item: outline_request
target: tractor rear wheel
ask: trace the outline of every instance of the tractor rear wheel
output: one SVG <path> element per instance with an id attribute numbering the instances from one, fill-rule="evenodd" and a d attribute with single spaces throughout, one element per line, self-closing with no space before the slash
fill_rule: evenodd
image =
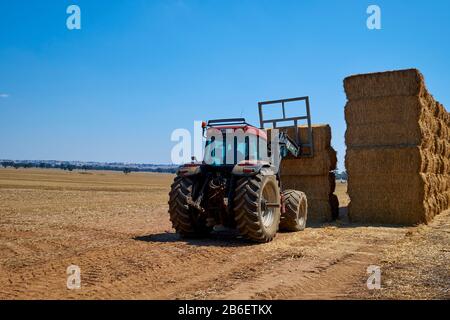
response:
<path id="1" fill-rule="evenodd" d="M 280 223 L 280 230 L 289 231 L 300 231 L 305 229 L 307 216 L 307 198 L 305 193 L 295 190 L 286 190 L 282 193 L 285 207 L 285 213 L 281 216 Z"/>
<path id="2" fill-rule="evenodd" d="M 258 174 L 254 176 L 240 178 L 237 182 L 234 200 L 234 210 L 237 227 L 241 235 L 250 240 L 257 242 L 267 242 L 272 240 L 275 236 L 278 229 L 280 218 L 280 192 L 278 183 L 275 176 L 264 176 Z"/>
<path id="3" fill-rule="evenodd" d="M 175 230 L 183 237 L 202 237 L 208 235 L 211 229 L 207 227 L 205 219 L 194 209 L 188 206 L 188 200 L 192 195 L 194 180 L 192 177 L 183 177 L 177 176 L 171 186 L 171 190 L 169 194 L 169 209 L 170 219 Z"/>

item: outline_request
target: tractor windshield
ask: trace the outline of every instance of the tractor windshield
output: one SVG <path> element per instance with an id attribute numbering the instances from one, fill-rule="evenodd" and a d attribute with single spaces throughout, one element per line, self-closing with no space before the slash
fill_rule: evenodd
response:
<path id="1" fill-rule="evenodd" d="M 217 166 L 224 165 L 234 165 L 243 160 L 259 160 L 259 151 L 258 144 L 259 136 L 247 136 L 243 139 L 238 139 L 234 137 L 230 139 L 226 139 L 226 135 L 224 134 L 220 137 L 213 136 L 207 138 L 205 149 L 204 163 Z"/>

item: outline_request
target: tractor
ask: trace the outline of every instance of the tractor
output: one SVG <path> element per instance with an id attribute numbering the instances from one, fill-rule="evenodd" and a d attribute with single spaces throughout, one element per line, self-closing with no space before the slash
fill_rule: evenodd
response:
<path id="1" fill-rule="evenodd" d="M 297 190 L 283 189 L 280 171 L 281 160 L 289 155 L 296 157 L 311 157 L 313 153 L 312 132 L 309 102 L 309 97 L 296 98 L 258 102 L 260 127 L 251 126 L 243 118 L 221 119 L 201 123 L 205 140 L 204 157 L 201 162 L 192 156 L 192 162 L 179 166 L 169 194 L 169 209 L 170 219 L 174 228 L 182 237 L 195 238 L 207 236 L 212 232 L 227 229 L 235 229 L 240 236 L 254 242 L 269 242 L 274 238 L 278 230 L 291 231 L 300 231 L 305 228 L 307 216 L 307 199 L 304 193 Z M 298 101 L 303 104 L 307 115 L 297 116 L 286 116 L 286 104 Z M 276 118 L 266 119 L 264 108 L 281 105 L 282 115 Z M 307 141 L 300 142 L 298 125 L 300 121 L 307 121 Z M 295 133 L 294 138 L 287 135 L 288 127 Z"/>

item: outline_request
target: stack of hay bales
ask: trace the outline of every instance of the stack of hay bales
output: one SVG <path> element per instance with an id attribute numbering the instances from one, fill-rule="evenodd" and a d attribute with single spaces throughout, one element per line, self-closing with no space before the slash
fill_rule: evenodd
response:
<path id="1" fill-rule="evenodd" d="M 313 157 L 307 157 L 297 158 L 289 156 L 282 160 L 280 168 L 281 181 L 283 190 L 289 189 L 293 189 L 305 192 L 308 203 L 308 221 L 313 222 L 322 222 L 329 221 L 338 216 L 339 203 L 337 197 L 333 194 L 335 190 L 335 176 L 332 171 L 336 169 L 337 159 L 336 152 L 331 146 L 331 129 L 329 125 L 313 125 L 313 146 L 314 150 Z M 308 131 L 306 126 L 300 126 L 298 131 L 300 142 L 305 144 L 308 140 Z M 290 128 L 286 131 L 291 138 L 295 138 L 295 128 Z"/>
<path id="2" fill-rule="evenodd" d="M 406 70 L 350 76 L 344 80 L 344 86 L 348 101 L 345 108 L 347 127 L 345 138 L 347 147 L 346 166 L 349 178 L 348 185 L 348 193 L 350 197 L 349 218 L 355 222 L 398 224 L 411 225 L 428 222 L 438 213 L 449 208 L 450 202 L 450 115 L 440 103 L 436 102 L 426 89 L 423 77 L 417 69 Z"/>

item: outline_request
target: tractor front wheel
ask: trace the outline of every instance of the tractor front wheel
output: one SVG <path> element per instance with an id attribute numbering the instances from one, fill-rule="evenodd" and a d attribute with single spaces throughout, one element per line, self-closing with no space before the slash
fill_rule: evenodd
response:
<path id="1" fill-rule="evenodd" d="M 240 178 L 237 183 L 234 200 L 234 210 L 237 227 L 241 235 L 250 240 L 257 242 L 267 242 L 272 240 L 275 236 L 278 229 L 280 218 L 280 195 L 279 186 L 275 176 L 264 176 L 258 174 L 254 176 Z"/>
<path id="2" fill-rule="evenodd" d="M 305 229 L 307 216 L 307 198 L 305 193 L 295 190 L 285 190 L 282 194 L 284 199 L 285 213 L 281 216 L 280 225 L 280 230 L 289 231 L 300 231 Z"/>

